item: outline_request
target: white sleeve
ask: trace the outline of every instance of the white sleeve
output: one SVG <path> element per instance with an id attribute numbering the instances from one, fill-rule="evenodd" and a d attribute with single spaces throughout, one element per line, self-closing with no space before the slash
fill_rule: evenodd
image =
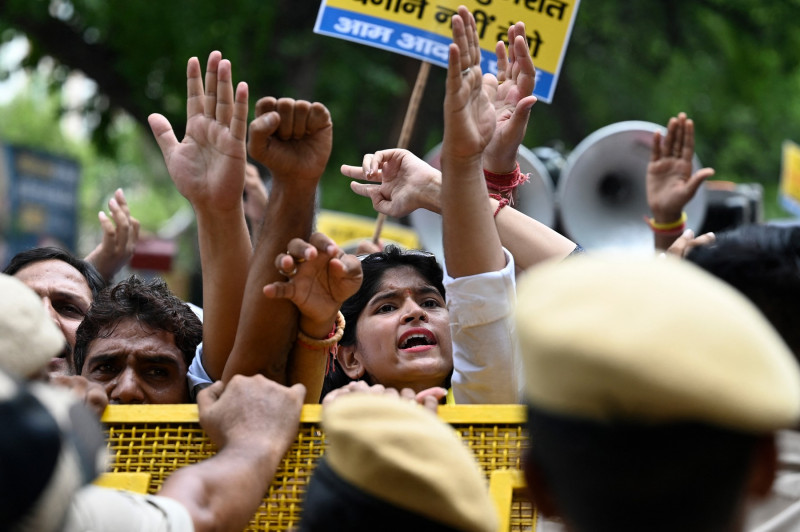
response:
<path id="1" fill-rule="evenodd" d="M 144 495 L 118 490 L 103 488 L 89 485 L 83 488 L 75 494 L 65 520 L 63 532 L 101 531 L 172 532 L 194 532 L 194 526 L 188 510 L 177 501 L 169 498 L 155 495 Z"/>
<path id="2" fill-rule="evenodd" d="M 518 404 L 521 397 L 521 369 L 513 318 L 513 310 L 516 302 L 515 267 L 512 255 L 505 248 L 506 265 L 502 270 L 453 279 L 445 273 L 444 285 L 446 289 L 453 349 L 453 365 L 452 388 L 456 404 Z"/>
<path id="3" fill-rule="evenodd" d="M 203 343 L 201 342 L 197 347 L 195 355 L 188 369 L 187 378 L 190 395 L 193 401 L 196 401 L 196 396 L 199 391 L 213 383 L 213 381 L 206 371 L 202 363 Z"/>

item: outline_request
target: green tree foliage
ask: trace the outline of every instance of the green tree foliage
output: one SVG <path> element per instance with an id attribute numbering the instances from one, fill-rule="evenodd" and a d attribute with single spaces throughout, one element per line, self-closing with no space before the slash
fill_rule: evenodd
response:
<path id="1" fill-rule="evenodd" d="M 104 153 L 119 155 L 112 145 L 122 139 L 112 134 L 115 114 L 120 108 L 142 125 L 150 112 L 162 112 L 180 130 L 185 119 L 185 60 L 195 54 L 203 60 L 211 49 L 218 49 L 233 62 L 235 80 L 248 80 L 253 100 L 266 94 L 323 101 L 332 111 L 335 131 L 334 152 L 323 185 L 323 205 L 354 212 L 370 213 L 368 201 L 354 197 L 338 172 L 339 163 L 358 163 L 363 153 L 395 145 L 419 62 L 395 54 L 311 33 L 320 3 L 283 0 L 188 0 L 124 2 L 101 0 L 0 0 L 0 34 L 5 40 L 22 31 L 34 45 L 26 64 L 33 67 L 43 56 L 51 56 L 67 68 L 80 70 L 99 84 L 99 94 L 89 105 L 101 117 L 93 139 Z M 695 119 L 698 135 L 697 151 L 704 163 L 716 167 L 718 179 L 763 183 L 772 199 L 780 169 L 780 145 L 786 137 L 800 142 L 800 37 L 793 22 L 800 19 L 800 0 L 753 2 L 749 0 L 652 0 L 647 2 L 582 0 L 553 104 L 537 104 L 525 144 L 535 146 L 561 141 L 570 149 L 597 128 L 623 120 L 636 119 L 662 123 L 681 110 Z M 434 67 L 410 148 L 423 154 L 440 139 L 444 70 Z M 168 184 L 164 168 L 152 168 L 151 182 Z"/>
<path id="2" fill-rule="evenodd" d="M 695 120 L 697 133 L 697 152 L 704 163 L 717 169 L 716 179 L 763 183 L 769 216 L 782 215 L 775 202 L 780 166 L 781 143 L 785 139 L 800 140 L 800 37 L 793 22 L 800 16 L 799 0 L 752 2 L 745 0 L 709 0 L 691 1 L 657 0 L 638 2 L 584 0 L 581 4 L 553 105 L 538 107 L 529 141 L 534 145 L 561 138 L 571 148 L 593 130 L 614 122 L 635 119 L 663 123 L 682 110 Z"/>

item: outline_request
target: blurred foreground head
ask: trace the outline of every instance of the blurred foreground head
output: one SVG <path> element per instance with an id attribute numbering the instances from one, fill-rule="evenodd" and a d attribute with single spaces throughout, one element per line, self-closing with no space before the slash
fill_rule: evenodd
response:
<path id="1" fill-rule="evenodd" d="M 52 319 L 61 330 L 68 344 L 65 349 L 51 360 L 49 371 L 55 374 L 69 374 L 72 364 L 72 349 L 74 349 L 76 331 L 93 300 L 104 286 L 105 282 L 92 264 L 78 258 L 63 249 L 52 247 L 39 247 L 23 251 L 13 257 L 3 272 L 19 279 L 35 291 L 41 298 L 40 305 L 43 304 Z"/>
<path id="2" fill-rule="evenodd" d="M 42 383 L 25 383 L 43 372 L 51 359 L 63 350 L 66 340 L 48 313 L 38 295 L 21 281 L 5 274 L 0 274 L 0 396 L 0 480 L 0 529 L 18 531 L 44 531 L 59 530 L 70 502 L 77 489 L 94 479 L 104 466 L 105 444 L 97 419 L 66 390 L 59 390 Z"/>
<path id="3" fill-rule="evenodd" d="M 531 447 L 525 473 L 538 507 L 545 514 L 561 516 L 572 531 L 738 530 L 745 501 L 768 493 L 775 474 L 775 430 L 795 426 L 800 418 L 800 371 L 790 351 L 759 311 L 734 289 L 690 264 L 674 259 L 648 259 L 614 256 L 584 256 L 534 269 L 520 283 L 516 317 L 525 368 Z"/>
<path id="4" fill-rule="evenodd" d="M 30 288 L 17 278 L 4 274 L 0 274 L 0 370 L 22 379 L 30 379 L 41 373 L 51 360 L 64 350 L 66 343 L 65 338 L 43 305 L 40 297 Z"/>
<path id="5" fill-rule="evenodd" d="M 317 466 L 308 487 L 300 530 L 304 532 L 319 531 L 448 531 L 495 532 L 497 525 L 495 511 L 488 494 L 487 483 L 472 454 L 456 436 L 452 428 L 422 406 L 395 397 L 349 394 L 338 398 L 324 407 L 322 422 L 329 446 Z"/>
<path id="6" fill-rule="evenodd" d="M 71 501 L 77 490 L 94 479 L 104 468 L 106 460 L 104 440 L 96 417 L 81 404 L 67 391 L 54 388 L 42 383 L 24 383 L 0 371 L 0 456 L 0 521 L 2 530 L 47 532 L 60 530 Z"/>

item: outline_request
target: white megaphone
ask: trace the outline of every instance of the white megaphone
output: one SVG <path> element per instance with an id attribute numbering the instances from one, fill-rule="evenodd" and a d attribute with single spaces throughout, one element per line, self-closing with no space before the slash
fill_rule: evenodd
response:
<path id="1" fill-rule="evenodd" d="M 581 142 L 569 155 L 559 178 L 556 193 L 561 225 L 566 235 L 586 249 L 612 248 L 630 250 L 652 251 L 654 244 L 652 231 L 643 218 L 650 215 L 646 193 L 646 169 L 650 159 L 654 132 L 659 131 L 666 135 L 666 128 L 654 123 L 641 121 L 626 121 L 609 125 L 594 132 Z M 706 185 L 702 185 L 685 208 L 687 215 L 687 227 L 699 232 L 705 218 L 707 203 Z M 696 154 L 693 159 L 693 173 L 702 167 Z"/>
<path id="2" fill-rule="evenodd" d="M 530 180 L 516 189 L 516 197 L 514 207 L 543 224 L 551 227 L 555 224 L 556 218 L 553 181 L 545 165 L 527 148 L 520 146 L 518 150 L 517 157 L 521 172 L 529 174 Z M 418 209 L 409 215 L 411 225 L 416 231 L 423 248 L 433 253 L 440 262 L 444 264 L 444 256 L 442 240 L 442 221 L 440 215 L 423 209 Z M 440 159 L 441 149 L 441 143 L 425 155 L 425 161 L 436 168 L 441 169 Z"/>

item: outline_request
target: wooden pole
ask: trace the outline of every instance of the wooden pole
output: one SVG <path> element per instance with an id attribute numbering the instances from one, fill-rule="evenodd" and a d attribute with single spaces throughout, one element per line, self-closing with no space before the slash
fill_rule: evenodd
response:
<path id="1" fill-rule="evenodd" d="M 403 149 L 407 148 L 412 134 L 421 101 L 427 81 L 431 66 L 431 64 L 422 60 L 411 96 L 397 145 L 397 148 Z M 383 225 L 386 217 L 383 213 L 379 213 L 377 217 L 374 232 L 372 239 L 373 243 L 378 244 Z"/>

